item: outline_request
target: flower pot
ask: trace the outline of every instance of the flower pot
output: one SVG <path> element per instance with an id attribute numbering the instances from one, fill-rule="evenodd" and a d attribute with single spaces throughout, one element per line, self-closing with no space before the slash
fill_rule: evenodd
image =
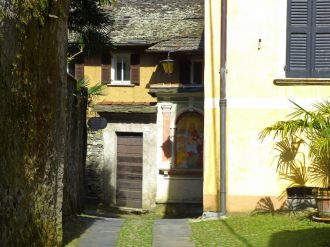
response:
<path id="1" fill-rule="evenodd" d="M 315 190 L 314 191 L 315 196 L 316 200 L 316 203 L 318 211 L 318 216 L 322 218 L 330 218 L 330 188 L 319 188 Z"/>
<path id="2" fill-rule="evenodd" d="M 319 217 L 324 218 L 330 218 L 330 198 L 317 198 L 316 201 L 317 206 L 318 210 Z"/>

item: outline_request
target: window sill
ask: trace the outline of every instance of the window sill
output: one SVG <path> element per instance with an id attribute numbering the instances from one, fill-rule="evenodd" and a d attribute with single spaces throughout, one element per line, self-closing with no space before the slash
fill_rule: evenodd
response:
<path id="1" fill-rule="evenodd" d="M 273 84 L 279 86 L 293 86 L 316 85 L 320 85 L 329 86 L 330 84 L 330 78 L 288 78 L 284 79 L 274 79 Z"/>
<path id="2" fill-rule="evenodd" d="M 136 85 L 134 84 L 127 84 L 113 83 L 108 83 L 110 84 L 105 84 L 109 87 L 133 87 Z"/>
<path id="3" fill-rule="evenodd" d="M 192 169 L 186 168 L 188 169 L 161 169 L 159 170 L 159 174 L 166 176 L 168 175 L 173 176 L 187 176 L 198 177 L 202 177 L 203 175 L 203 170 L 199 169 Z"/>
<path id="4" fill-rule="evenodd" d="M 189 85 L 174 83 L 164 83 L 162 84 L 154 84 L 150 85 L 149 93 L 154 96 L 156 96 L 162 94 L 168 94 L 187 93 L 202 93 L 204 90 L 204 86 L 202 85 L 193 85 L 187 84 Z"/>

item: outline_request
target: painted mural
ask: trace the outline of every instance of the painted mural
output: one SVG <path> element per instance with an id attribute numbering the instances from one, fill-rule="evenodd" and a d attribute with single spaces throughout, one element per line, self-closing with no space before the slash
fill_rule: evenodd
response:
<path id="1" fill-rule="evenodd" d="M 198 113 L 193 111 L 184 113 L 179 117 L 176 123 L 175 144 L 175 151 L 176 157 L 175 168 L 192 169 L 203 169 L 203 116 Z"/>

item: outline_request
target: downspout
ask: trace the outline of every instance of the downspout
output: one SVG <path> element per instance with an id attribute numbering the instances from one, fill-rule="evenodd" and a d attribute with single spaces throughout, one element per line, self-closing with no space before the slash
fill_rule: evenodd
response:
<path id="1" fill-rule="evenodd" d="M 221 32 L 220 63 L 220 203 L 219 201 L 220 209 L 220 215 L 225 216 L 227 211 L 226 208 L 226 157 L 226 112 L 227 108 L 226 89 L 226 76 L 227 68 L 226 70 L 227 44 L 227 0 L 221 0 Z"/>

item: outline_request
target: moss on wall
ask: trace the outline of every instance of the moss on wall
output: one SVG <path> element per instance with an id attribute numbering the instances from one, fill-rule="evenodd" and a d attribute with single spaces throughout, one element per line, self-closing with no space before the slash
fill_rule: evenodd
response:
<path id="1" fill-rule="evenodd" d="M 10 1 L 6 0 L 1 3 L 0 20 L 0 55 L 0 154 L 0 246 L 60 246 L 62 237 L 62 217 L 61 212 L 63 184 L 63 167 L 66 159 L 65 146 L 67 129 L 67 116 L 66 111 L 68 94 L 66 84 L 66 15 L 68 4 L 67 0 L 52 1 L 40 0 L 20 1 L 22 0 Z"/>

